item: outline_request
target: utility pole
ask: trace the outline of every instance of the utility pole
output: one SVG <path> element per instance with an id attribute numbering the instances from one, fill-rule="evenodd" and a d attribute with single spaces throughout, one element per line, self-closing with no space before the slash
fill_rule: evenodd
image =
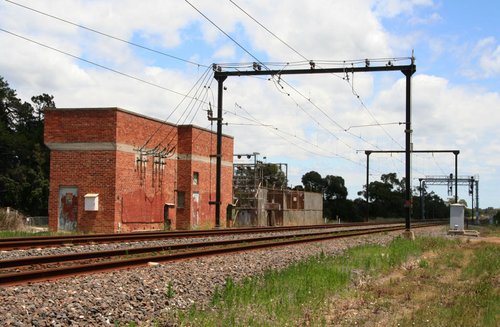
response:
<path id="1" fill-rule="evenodd" d="M 372 152 L 373 151 L 366 150 L 365 153 L 367 157 L 366 176 L 366 220 L 368 223 L 369 219 L 370 208 L 369 201 L 369 157 Z"/>
<path id="2" fill-rule="evenodd" d="M 222 123 L 223 119 L 222 115 L 223 101 L 223 82 L 228 77 L 222 76 L 214 76 L 218 83 L 218 95 L 217 118 L 217 143 L 216 152 L 217 150 L 216 159 L 216 188 L 215 211 L 215 227 L 220 229 L 220 219 L 221 197 L 221 177 L 222 155 Z"/>
<path id="3" fill-rule="evenodd" d="M 457 150 L 453 152 L 455 156 L 455 203 L 458 203 L 458 197 L 457 193 L 458 185 L 458 168 L 457 170 L 458 164 L 458 154 L 461 152 Z"/>
<path id="4" fill-rule="evenodd" d="M 410 231 L 410 224 L 412 207 L 411 188 L 411 161 L 412 143 L 411 138 L 412 134 L 411 121 L 411 77 L 415 72 L 415 68 L 413 65 L 414 69 L 402 70 L 402 72 L 406 77 L 406 110 L 405 133 L 405 176 L 406 174 L 405 205 L 406 211 L 405 222 L 406 236 L 413 239 L 414 235 Z M 412 66 L 414 62 L 413 55 L 412 58 Z"/>

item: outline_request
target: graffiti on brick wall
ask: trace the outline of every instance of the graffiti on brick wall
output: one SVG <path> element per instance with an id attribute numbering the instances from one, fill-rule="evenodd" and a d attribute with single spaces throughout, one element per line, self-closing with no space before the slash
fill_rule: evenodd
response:
<path id="1" fill-rule="evenodd" d="M 74 187 L 61 187 L 59 191 L 59 220 L 58 218 L 59 227 L 58 225 L 59 230 L 75 231 L 77 227 L 78 203 L 78 188 Z"/>

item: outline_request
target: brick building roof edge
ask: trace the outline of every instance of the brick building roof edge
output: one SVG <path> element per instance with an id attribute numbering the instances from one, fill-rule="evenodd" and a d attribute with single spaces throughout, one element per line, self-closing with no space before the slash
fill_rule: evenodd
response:
<path id="1" fill-rule="evenodd" d="M 215 134 L 217 132 L 199 126 L 193 125 L 176 125 L 172 123 L 166 122 L 162 120 L 148 116 L 129 110 L 118 107 L 90 107 L 84 108 L 86 107 L 64 108 L 59 108 L 46 108 L 45 111 L 61 111 L 63 110 L 68 111 L 72 110 L 91 111 L 117 111 L 136 116 L 146 119 L 151 120 L 165 124 L 177 127 L 192 127 L 196 129 L 205 131 L 210 132 Z M 229 138 L 234 139 L 234 137 L 223 133 L 223 136 Z"/>

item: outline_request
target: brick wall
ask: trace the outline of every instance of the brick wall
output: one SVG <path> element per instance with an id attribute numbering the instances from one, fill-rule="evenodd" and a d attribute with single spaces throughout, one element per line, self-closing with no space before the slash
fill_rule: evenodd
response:
<path id="1" fill-rule="evenodd" d="M 58 230 L 58 212 L 61 199 L 59 192 L 60 187 L 76 187 L 78 190 L 78 201 L 77 222 L 78 230 L 86 232 L 108 232 L 114 230 L 114 212 L 115 208 L 114 197 L 115 171 L 115 151 L 63 151 L 51 150 L 49 202 L 49 226 L 52 231 Z M 99 210 L 95 212 L 84 211 L 84 195 L 90 193 L 99 193 Z"/>
<path id="2" fill-rule="evenodd" d="M 75 109 L 63 109 L 47 110 L 45 120 L 45 143 L 50 143 L 59 142 L 63 143 L 80 142 L 114 142 L 116 139 L 116 109 L 103 108 L 81 110 Z"/>
<path id="3" fill-rule="evenodd" d="M 149 229 L 163 229 L 164 219 L 164 203 L 175 203 L 174 192 L 176 181 L 177 162 L 172 159 L 174 152 L 166 158 L 147 156 L 140 158 L 138 151 L 132 151 L 136 149 L 150 150 L 155 147 L 159 150 L 168 149 L 175 151 L 177 140 L 177 128 L 173 125 L 163 123 L 156 120 L 122 111 L 117 111 L 117 121 L 116 134 L 117 143 L 131 145 L 131 152 L 122 151 L 118 153 L 116 172 L 117 180 L 116 186 L 117 192 L 116 203 L 117 219 L 120 223 L 120 231 L 127 231 Z M 175 217 L 169 217 L 175 222 Z"/>
<path id="4" fill-rule="evenodd" d="M 186 206 L 190 210 L 182 209 L 177 209 L 178 222 L 184 227 L 189 225 L 193 228 L 210 228 L 215 226 L 215 206 L 208 202 L 215 201 L 216 169 L 216 134 L 204 129 L 194 127 L 190 126 L 179 126 L 179 150 L 178 148 L 179 159 L 178 190 L 186 193 Z M 222 162 L 221 204 L 220 221 L 221 226 L 226 226 L 226 209 L 228 204 L 232 202 L 232 179 L 233 139 L 229 137 L 223 137 L 222 148 Z M 198 173 L 198 183 L 196 186 L 193 182 L 194 173 Z M 183 160 L 184 155 L 191 155 L 190 160 Z"/>

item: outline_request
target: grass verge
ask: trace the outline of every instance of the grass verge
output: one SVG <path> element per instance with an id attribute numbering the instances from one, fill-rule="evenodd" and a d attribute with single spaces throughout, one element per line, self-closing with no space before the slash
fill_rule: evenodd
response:
<path id="1" fill-rule="evenodd" d="M 35 231 L 20 231 L 2 230 L 4 231 L 0 231 L 0 238 L 19 237 L 23 237 L 44 236 L 53 236 L 56 234 L 51 232 L 45 231 L 39 231 L 33 232 Z"/>
<path id="2" fill-rule="evenodd" d="M 457 243 L 438 238 L 419 238 L 415 241 L 397 238 L 387 246 L 375 245 L 366 245 L 353 248 L 347 251 L 342 256 L 329 257 L 322 254 L 291 266 L 281 271 L 269 271 L 258 277 L 250 278 L 238 283 L 227 279 L 225 288 L 216 290 L 210 306 L 202 310 L 194 306 L 190 309 L 169 314 L 162 323 L 169 324 L 174 322 L 182 326 L 260 326 L 335 325 L 340 322 L 329 314 L 332 302 L 339 295 L 355 298 L 360 296 L 352 291 L 352 285 L 366 285 L 366 281 L 375 278 L 399 268 L 404 262 L 427 251 L 455 247 Z M 427 269 L 430 263 L 424 262 L 421 269 Z"/>

